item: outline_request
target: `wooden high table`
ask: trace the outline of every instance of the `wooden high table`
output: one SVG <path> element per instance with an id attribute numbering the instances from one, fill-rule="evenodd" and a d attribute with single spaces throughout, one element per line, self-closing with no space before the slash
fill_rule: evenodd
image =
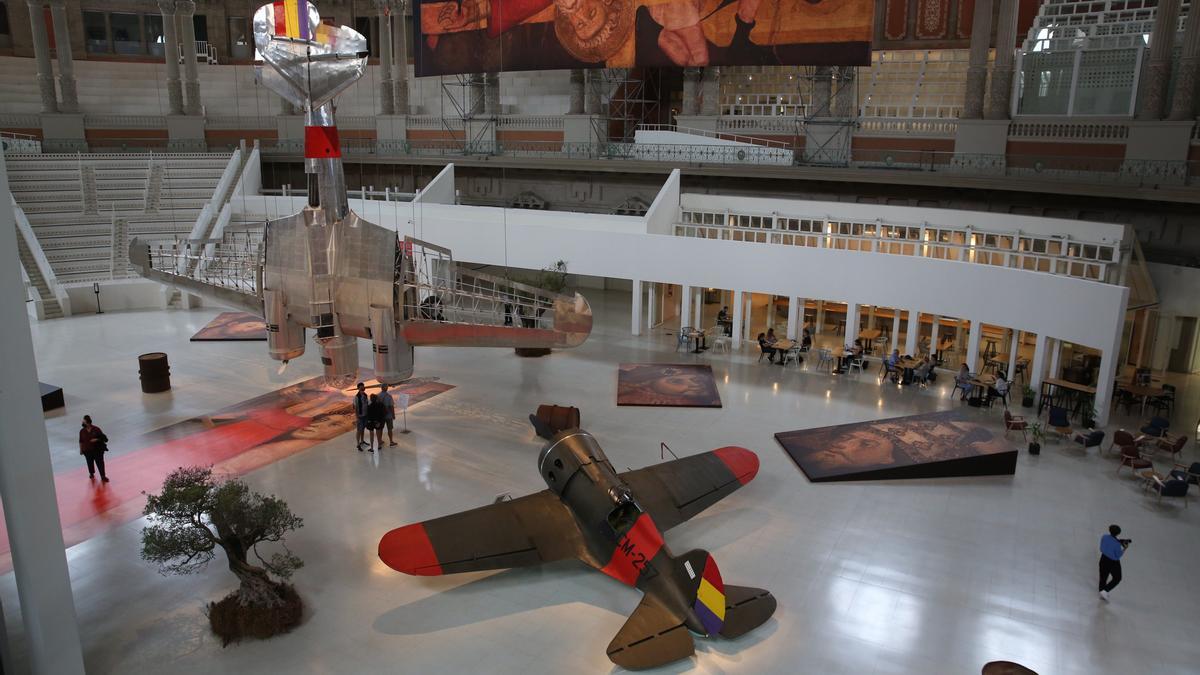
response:
<path id="1" fill-rule="evenodd" d="M 1163 396 L 1166 392 L 1160 387 L 1155 387 L 1143 385 L 1120 385 L 1122 390 L 1136 396 L 1141 398 L 1141 413 L 1144 417 L 1146 404 L 1152 398 Z"/>
<path id="2" fill-rule="evenodd" d="M 1059 379 L 1049 378 L 1042 381 L 1038 412 L 1039 416 L 1047 405 L 1055 405 L 1057 397 L 1059 403 L 1073 403 L 1072 416 L 1080 413 L 1083 409 L 1083 405 L 1087 404 L 1090 408 L 1094 403 L 1096 388 Z M 1068 407 L 1063 404 L 1059 407 Z"/>

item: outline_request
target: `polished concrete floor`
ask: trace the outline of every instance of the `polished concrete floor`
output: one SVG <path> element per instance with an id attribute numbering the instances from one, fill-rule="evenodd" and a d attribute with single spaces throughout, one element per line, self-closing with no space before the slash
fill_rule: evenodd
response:
<path id="1" fill-rule="evenodd" d="M 89 673 L 318 673 L 609 672 L 605 647 L 637 604 L 640 594 L 576 563 L 438 578 L 413 578 L 390 571 L 375 556 L 378 538 L 392 527 L 543 489 L 534 462 L 540 447 L 524 417 L 542 402 L 575 405 L 618 469 L 656 463 L 664 441 L 680 456 L 732 444 L 754 449 L 763 463 L 756 480 L 666 537 L 676 553 L 700 547 L 711 550 L 727 583 L 768 587 L 780 602 L 769 624 L 736 641 L 697 640 L 698 655 L 662 672 L 822 673 L 972 673 L 996 658 L 1020 662 L 1042 673 L 1195 673 L 1200 666 L 1195 589 L 1200 585 L 1200 509 L 1173 502 L 1157 506 L 1112 458 L 1050 442 L 1037 457 L 1021 452 L 1015 477 L 811 485 L 774 442 L 777 431 L 934 411 L 960 405 L 941 388 L 917 390 L 879 384 L 873 374 L 845 377 L 756 363 L 756 348 L 733 354 L 675 355 L 673 339 L 659 331 L 638 338 L 628 335 L 628 294 L 591 292 L 598 326 L 585 346 L 541 359 L 519 359 L 509 350 L 420 348 L 416 375 L 437 377 L 457 387 L 412 409 L 399 447 L 374 456 L 355 452 L 347 435 L 248 474 L 252 487 L 283 497 L 306 524 L 287 541 L 306 563 L 293 580 L 309 606 L 304 625 L 288 636 L 222 648 L 208 631 L 202 605 L 231 591 L 236 583 L 219 559 L 198 576 L 165 578 L 138 558 L 140 521 L 123 523 L 67 551 Z M 228 405 L 321 372 L 312 350 L 280 375 L 261 343 L 189 343 L 187 338 L 220 310 L 88 315 L 34 326 L 40 378 L 64 386 L 68 409 L 46 418 L 56 473 L 76 469 L 78 417 L 89 412 L 122 452 L 122 439 Z M 721 409 L 616 408 L 617 362 L 695 360 L 713 364 L 725 406 Z M 1107 604 L 1096 597 L 1097 540 L 1112 521 L 1135 540 L 1125 560 L 1125 580 Z M 170 354 L 174 390 L 165 395 L 144 396 L 137 387 L 136 354 L 160 349 Z M 13 661 L 19 672 L 28 661 L 12 573 L 0 577 Z M 1177 427 L 1199 417 L 1200 380 L 1183 381 Z M 976 413 L 999 428 L 1000 409 Z M 1184 459 L 1198 456 L 1190 443 Z"/>

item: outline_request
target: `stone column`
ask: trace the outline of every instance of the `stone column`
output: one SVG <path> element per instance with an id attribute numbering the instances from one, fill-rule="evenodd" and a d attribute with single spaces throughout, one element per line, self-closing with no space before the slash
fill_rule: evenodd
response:
<path id="1" fill-rule="evenodd" d="M 1053 338 L 1048 339 L 1049 349 L 1049 375 L 1051 379 L 1060 378 L 1060 363 L 1062 347 L 1061 341 Z"/>
<path id="2" fill-rule="evenodd" d="M 891 346 L 893 350 L 898 350 L 899 346 L 900 330 L 901 312 L 899 308 L 893 308 L 893 320 L 891 336 Z"/>
<path id="3" fill-rule="evenodd" d="M 701 75 L 701 69 L 697 68 L 685 68 L 683 71 L 683 85 L 682 96 L 681 115 L 686 116 L 694 116 L 699 114 L 700 106 L 700 102 L 699 83 Z"/>
<path id="4" fill-rule="evenodd" d="M 647 310 L 647 325 L 649 329 L 653 329 L 657 322 L 658 316 L 657 305 L 658 307 L 657 286 L 654 282 L 646 282 L 648 307 Z"/>
<path id="5" fill-rule="evenodd" d="M 179 115 L 183 113 L 183 99 L 178 58 L 179 46 L 179 35 L 176 22 L 176 14 L 177 8 L 175 0 L 159 0 L 158 5 L 163 19 L 164 37 L 164 56 L 167 76 L 166 81 L 169 109 L 169 115 Z"/>
<path id="6" fill-rule="evenodd" d="M 1016 370 L 1016 363 L 1019 356 L 1020 331 L 1016 329 L 1011 330 L 1012 335 L 1006 379 L 1011 383 L 1015 376 Z M 1028 382 L 1028 377 L 1025 381 Z"/>
<path id="7" fill-rule="evenodd" d="M 743 336 L 747 341 L 751 341 L 751 334 L 753 330 L 752 320 L 753 300 L 754 292 L 749 292 L 744 294 L 745 299 L 744 304 Z"/>
<path id="8" fill-rule="evenodd" d="M 49 447 L 38 396 L 38 377 L 18 261 L 14 211 L 4 161 L 0 156 L 0 314 L 6 318 L 0 325 L 0 348 L 5 356 L 4 383 L 0 388 L 0 490 L 28 658 L 26 666 L 33 673 L 82 675 L 85 671 L 70 578 L 60 526 Z M 34 23 L 42 22 L 41 4 L 30 7 L 37 10 Z"/>
<path id="9" fill-rule="evenodd" d="M 860 318 L 861 308 L 859 304 L 855 303 L 847 303 L 845 333 L 846 343 L 853 345 L 859 334 L 860 328 Z"/>
<path id="10" fill-rule="evenodd" d="M 699 330 L 703 330 L 703 320 L 702 316 L 703 310 L 703 302 L 704 298 L 703 293 L 705 289 L 698 287 L 693 290 L 695 295 L 693 304 L 694 310 L 693 327 Z"/>
<path id="11" fill-rule="evenodd" d="M 391 15 L 392 3 L 388 0 L 374 0 L 373 4 L 377 15 L 380 50 L 379 62 L 380 66 L 380 113 L 384 115 L 394 115 L 394 101 L 392 72 L 393 56 L 392 49 L 393 43 Z"/>
<path id="12" fill-rule="evenodd" d="M 743 308 L 744 304 L 742 291 L 738 291 L 734 292 L 734 299 L 731 306 L 733 311 L 732 324 L 732 348 L 737 349 L 741 347 L 743 327 Z"/>
<path id="13" fill-rule="evenodd" d="M 688 326 L 691 319 L 692 286 L 681 285 L 681 292 L 680 325 L 681 329 Z"/>
<path id="14" fill-rule="evenodd" d="M 632 282 L 632 288 L 631 329 L 631 333 L 635 336 L 640 336 L 642 332 L 642 307 L 643 285 L 640 280 L 634 279 Z"/>
<path id="15" fill-rule="evenodd" d="M 815 73 L 813 83 L 812 106 L 808 113 L 808 117 L 829 117 L 833 115 L 830 109 L 832 98 L 832 69 L 827 66 L 820 66 L 815 68 Z"/>
<path id="16" fill-rule="evenodd" d="M 910 309 L 907 313 L 907 330 L 905 346 L 905 353 L 909 354 L 915 357 L 920 356 L 919 342 L 920 312 Z"/>
<path id="17" fill-rule="evenodd" d="M 60 112 L 67 113 L 79 113 L 76 83 L 73 73 L 73 62 L 69 27 L 65 11 L 65 0 L 51 0 L 50 4 L 55 34 L 55 47 L 59 68 L 59 86 L 61 97 Z"/>
<path id="18" fill-rule="evenodd" d="M 789 297 L 786 331 L 786 339 L 796 340 L 798 335 L 797 322 L 797 298 L 793 297 Z"/>
<path id="19" fill-rule="evenodd" d="M 1048 337 L 1043 334 L 1039 334 L 1036 339 L 1034 356 L 1029 374 L 1028 381 L 1029 385 L 1034 391 L 1036 396 L 1040 399 L 1041 393 L 1041 385 L 1044 375 Z"/>
<path id="20" fill-rule="evenodd" d="M 393 29 L 395 36 L 394 62 L 392 71 L 393 79 L 394 113 L 398 115 L 409 115 L 408 70 L 407 23 L 406 13 L 408 3 L 403 0 L 393 2 Z"/>
<path id="21" fill-rule="evenodd" d="M 977 363 L 979 355 L 979 347 L 982 330 L 982 323 L 977 320 L 971 320 L 968 337 L 966 360 L 965 360 L 971 373 L 978 372 Z"/>
<path id="22" fill-rule="evenodd" d="M 29 0 L 28 5 L 31 23 L 31 34 L 34 46 L 35 58 L 37 66 L 37 77 L 42 103 L 42 113 L 58 113 L 58 106 L 49 51 L 48 36 L 44 16 L 43 3 L 39 0 Z"/>
<path id="23" fill-rule="evenodd" d="M 484 111 L 487 116 L 496 116 L 501 114 L 500 91 L 500 86 L 499 73 L 495 72 L 491 72 L 485 74 L 484 85 Z"/>
<path id="24" fill-rule="evenodd" d="M 1167 103 L 1166 95 L 1170 79 L 1172 54 L 1177 26 L 1179 0 L 1159 0 L 1150 40 L 1148 59 L 1143 71 L 1138 102 L 1137 120 L 1159 120 L 1165 115 Z"/>
<path id="25" fill-rule="evenodd" d="M 468 116 L 471 117 L 482 115 L 484 110 L 485 86 L 483 73 L 474 73 L 469 76 L 468 85 L 468 101 L 466 107 Z"/>
<path id="26" fill-rule="evenodd" d="M 991 92 L 986 115 L 987 119 L 1005 120 L 1009 118 L 1014 67 L 1018 0 L 1001 0 L 996 31 L 996 51 L 991 80 Z"/>
<path id="27" fill-rule="evenodd" d="M 813 332 L 815 334 L 822 334 L 825 321 L 824 300 L 816 300 L 815 318 Z"/>
<path id="28" fill-rule="evenodd" d="M 988 56 L 991 36 L 993 0 L 975 0 L 968 68 L 965 89 L 966 95 L 961 119 L 982 119 L 987 74 Z"/>
<path id="29" fill-rule="evenodd" d="M 602 97 L 604 85 L 600 72 L 595 70 L 587 70 L 585 73 L 585 94 L 584 113 L 590 115 L 600 115 L 604 114 L 602 110 Z"/>
<path id="30" fill-rule="evenodd" d="M 586 80 L 585 73 L 582 69 L 574 69 L 570 71 L 570 97 L 568 114 L 573 115 L 579 115 L 584 113 L 585 105 L 585 84 Z"/>
<path id="31" fill-rule="evenodd" d="M 703 69 L 701 84 L 701 115 L 708 116 L 718 116 L 720 112 L 719 100 L 720 66 L 708 66 Z"/>
<path id="32" fill-rule="evenodd" d="M 932 321 L 930 345 L 930 351 L 931 355 L 936 355 L 940 352 L 939 347 L 940 316 L 934 315 Z"/>
<path id="33" fill-rule="evenodd" d="M 1198 73 L 1200 75 L 1200 6 L 1193 12 L 1190 8 L 1186 19 L 1184 36 L 1175 90 L 1170 111 L 1169 119 L 1177 121 L 1191 120 L 1194 116 Z"/>
<path id="34" fill-rule="evenodd" d="M 196 3 L 192 0 L 176 0 L 177 18 L 180 24 L 180 38 L 183 50 L 184 60 L 184 88 L 186 95 L 185 112 L 189 115 L 202 115 L 196 55 L 196 42 L 193 18 Z"/>

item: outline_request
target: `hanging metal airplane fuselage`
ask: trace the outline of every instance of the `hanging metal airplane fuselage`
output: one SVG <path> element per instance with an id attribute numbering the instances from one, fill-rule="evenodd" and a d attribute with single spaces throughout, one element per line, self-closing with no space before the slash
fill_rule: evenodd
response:
<path id="1" fill-rule="evenodd" d="M 130 262 L 143 276 L 265 317 L 270 357 L 285 362 L 304 354 L 306 329 L 314 331 L 328 384 L 342 388 L 357 379 L 357 338 L 372 340 L 375 376 L 382 382 L 396 383 L 413 375 L 413 346 L 573 347 L 583 343 L 592 328 L 589 303 L 580 295 L 567 296 L 501 278 L 458 269 L 448 249 L 411 239 L 362 219 L 349 208 L 337 129 L 334 123 L 333 99 L 366 72 L 367 40 L 353 29 L 322 24 L 315 8 L 303 2 L 308 14 L 281 20 L 270 3 L 257 10 L 253 21 L 256 46 L 266 64 L 256 70 L 262 83 L 305 112 L 305 169 L 308 176 L 308 205 L 298 213 L 260 225 L 227 227 L 221 240 L 188 241 L 154 249 L 134 238 L 129 247 Z"/>

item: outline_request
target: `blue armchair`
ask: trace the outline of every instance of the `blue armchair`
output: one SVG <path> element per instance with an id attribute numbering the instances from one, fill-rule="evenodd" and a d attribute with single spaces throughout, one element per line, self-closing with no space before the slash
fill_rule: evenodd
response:
<path id="1" fill-rule="evenodd" d="M 1074 439 L 1078 444 L 1082 445 L 1085 451 L 1091 447 L 1100 447 L 1105 437 L 1105 432 L 1100 430 L 1094 430 L 1087 434 L 1077 434 Z"/>
<path id="2" fill-rule="evenodd" d="M 1070 436 L 1072 431 L 1069 414 L 1066 408 L 1055 406 L 1051 406 L 1049 410 L 1047 425 L 1050 429 L 1065 439 Z"/>
<path id="3" fill-rule="evenodd" d="M 1189 467 L 1179 464 L 1175 464 L 1175 468 L 1170 471 L 1169 476 L 1173 479 L 1183 480 L 1190 484 L 1195 484 L 1200 485 L 1200 462 L 1193 462 Z"/>
<path id="4" fill-rule="evenodd" d="M 1182 498 L 1186 509 L 1187 505 L 1187 495 L 1189 483 L 1185 480 L 1174 478 L 1169 478 L 1165 481 L 1154 481 L 1148 488 L 1158 494 L 1158 503 L 1160 505 L 1163 497 L 1169 497 Z"/>
<path id="5" fill-rule="evenodd" d="M 1155 437 L 1161 437 L 1169 428 L 1170 423 L 1166 418 L 1155 416 L 1148 421 L 1140 430 L 1144 434 Z"/>

